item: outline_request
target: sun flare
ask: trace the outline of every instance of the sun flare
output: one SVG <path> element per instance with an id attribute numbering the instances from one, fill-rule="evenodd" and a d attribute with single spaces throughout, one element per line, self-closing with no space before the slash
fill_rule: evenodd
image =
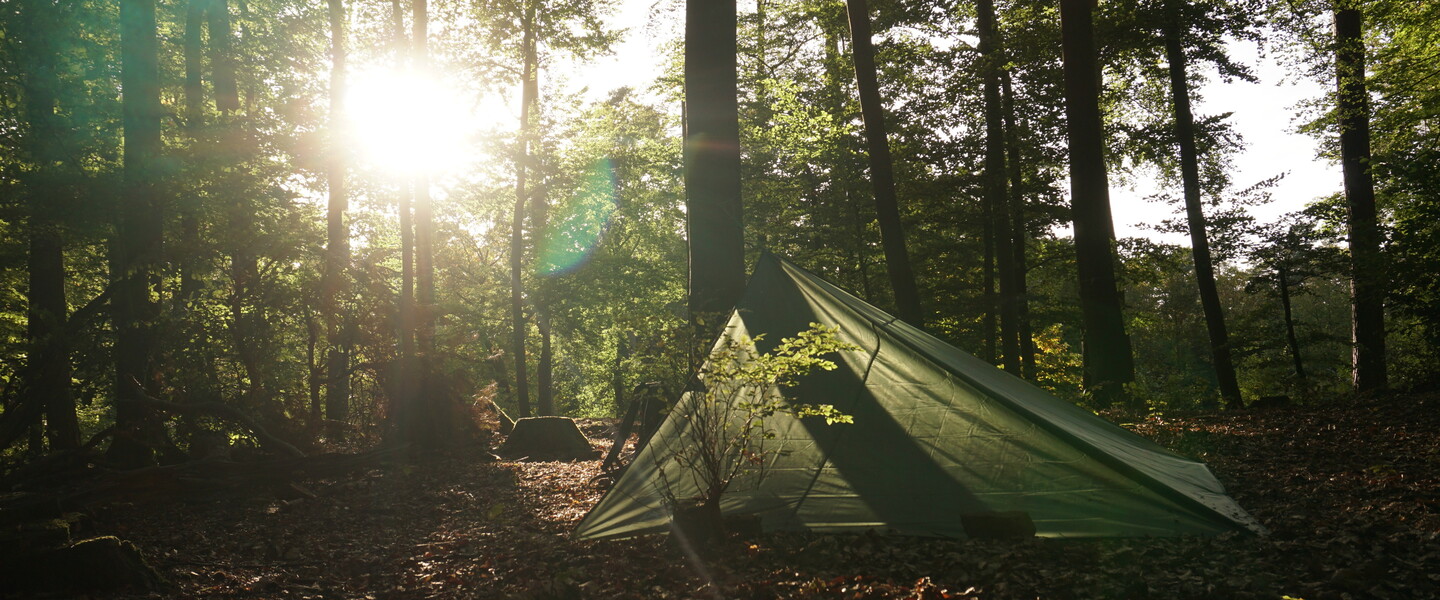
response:
<path id="1" fill-rule="evenodd" d="M 463 167 L 477 159 L 479 152 L 478 135 L 498 125 L 504 110 L 486 110 L 476 102 L 476 96 L 430 74 L 398 69 L 378 69 L 356 73 L 348 95 L 349 136 L 363 164 L 394 174 L 437 174 Z"/>

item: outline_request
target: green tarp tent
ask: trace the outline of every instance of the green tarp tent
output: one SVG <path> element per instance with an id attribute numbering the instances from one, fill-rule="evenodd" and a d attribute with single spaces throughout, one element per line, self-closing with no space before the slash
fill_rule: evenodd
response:
<path id="1" fill-rule="evenodd" d="M 778 434 L 768 443 L 770 468 L 759 484 L 742 480 L 725 492 L 720 505 L 725 515 L 755 515 L 765 531 L 888 532 L 912 535 L 966 537 L 962 516 L 1023 510 L 1034 523 L 1037 535 L 1054 537 L 1159 536 L 1266 530 L 1231 499 L 1204 464 L 1172 453 L 911 326 L 785 260 L 768 253 L 761 258 L 723 336 L 766 336 L 758 345 L 761 352 L 815 323 L 840 326 L 840 338 L 863 349 L 839 353 L 837 370 L 814 372 L 783 392 L 788 401 L 831 405 L 854 418 L 851 424 L 825 425 L 822 419 L 776 416 L 766 425 Z M 659 478 L 667 479 L 676 498 L 697 492 L 669 455 L 688 423 L 673 417 L 665 421 L 615 485 L 584 519 L 574 534 L 579 538 L 602 538 L 668 531 L 669 515 Z"/>

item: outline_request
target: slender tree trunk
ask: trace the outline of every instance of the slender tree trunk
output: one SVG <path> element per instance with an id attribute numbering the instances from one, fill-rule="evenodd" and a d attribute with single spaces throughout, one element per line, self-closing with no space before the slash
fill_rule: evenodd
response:
<path id="1" fill-rule="evenodd" d="M 745 276 L 737 86 L 737 20 L 735 0 L 686 2 L 684 89 L 686 104 L 685 165 L 689 259 L 688 308 L 700 341 L 708 342 L 744 292 Z"/>
<path id="2" fill-rule="evenodd" d="M 982 267 L 982 300 L 984 304 L 984 312 L 982 318 L 982 350 L 984 360 L 992 364 L 998 364 L 999 359 L 997 321 L 998 323 L 998 295 L 996 290 L 994 228 L 993 206 L 986 201 L 982 201 L 982 244 L 983 248 Z"/>
<path id="3" fill-rule="evenodd" d="M 429 178 L 422 168 L 421 172 L 415 175 L 415 220 L 417 307 L 417 331 L 418 345 L 421 353 L 428 356 L 434 351 L 434 314 L 435 292 L 433 254 L 434 223 Z M 412 0 L 412 68 L 424 75 L 429 67 L 428 44 L 428 11 L 427 0 Z"/>
<path id="4" fill-rule="evenodd" d="M 1306 375 L 1302 359 L 1300 347 L 1292 314 L 1292 309 L 1287 270 L 1283 266 L 1277 269 L 1278 283 L 1286 332 L 1287 344 L 1292 358 L 1296 376 L 1302 388 L 1306 387 Z"/>
<path id="5" fill-rule="evenodd" d="M 264 368 L 264 351 L 262 347 L 269 337 L 263 330 L 266 324 L 258 298 L 259 274 L 257 253 L 253 244 L 255 225 L 255 211 L 248 198 L 232 197 L 229 209 L 229 227 L 235 244 L 231 251 L 231 276 L 233 289 L 230 301 L 232 337 L 238 359 L 249 383 L 246 393 L 251 399 L 261 397 L 267 384 Z M 236 84 L 231 40 L 232 36 L 228 0 L 215 0 L 210 7 L 208 27 L 217 111 L 221 114 L 221 120 L 240 107 L 238 91 Z M 232 120 L 222 136 L 220 154 L 232 159 L 238 156 L 239 126 Z"/>
<path id="6" fill-rule="evenodd" d="M 1123 384 L 1133 380 L 1133 357 L 1123 318 L 1115 274 L 1114 234 L 1108 192 L 1107 172 L 1103 157 L 1103 129 L 1099 106 L 1100 75 L 1091 14 L 1097 0 L 1060 0 L 1064 56 L 1064 73 L 1074 235 L 1084 333 L 1083 357 L 1086 389 L 1103 405 L 1126 400 Z"/>
<path id="7" fill-rule="evenodd" d="M 1018 130 L 1017 131 L 1013 94 L 1009 72 L 1002 73 L 1002 88 L 1008 156 L 1007 165 L 1010 179 L 1008 205 L 1013 243 L 1014 261 L 1013 265 L 1014 287 L 1014 300 L 1016 308 L 1016 330 L 1021 370 L 1019 374 L 1022 378 L 1033 379 L 1035 375 L 1035 347 L 1029 320 L 1026 249 L 1027 231 Z"/>
<path id="8" fill-rule="evenodd" d="M 900 216 L 883 107 L 879 90 L 867 0 L 846 0 L 861 109 L 868 146 L 871 177 L 874 188 L 877 215 L 888 269 L 900 318 L 917 327 L 924 325 L 915 278 L 909 260 L 904 231 Z"/>
<path id="9" fill-rule="evenodd" d="M 545 311 L 543 306 L 537 306 L 536 317 L 536 322 L 541 341 L 541 346 L 537 369 L 537 411 L 540 416 L 556 414 L 553 397 L 553 380 L 552 330 L 550 326 L 549 316 Z"/>
<path id="10" fill-rule="evenodd" d="M 1243 408 L 1243 402 L 1231 356 L 1226 323 L 1215 279 L 1207 232 L 1207 224 L 1201 204 L 1201 185 L 1198 167 L 1198 157 L 1190 99 L 1187 60 L 1182 44 L 1178 10 L 1172 3 L 1169 23 L 1165 33 L 1165 41 L 1176 133 L 1179 146 L 1184 199 L 1198 289 L 1209 336 L 1212 360 L 1221 397 L 1227 407 L 1233 409 Z M 1213 404 L 1213 400 L 1208 400 L 1205 404 Z"/>
<path id="11" fill-rule="evenodd" d="M 401 397 L 405 395 L 411 388 L 409 359 L 415 354 L 414 340 L 415 326 L 414 263 L 413 182 L 406 180 L 401 183 L 397 207 L 402 260 L 401 287 L 398 303 L 398 343 L 401 361 L 398 386 Z M 393 51 L 397 66 L 403 68 L 409 55 L 409 44 L 404 32 L 404 9 L 400 0 L 391 0 L 391 6 Z"/>
<path id="12" fill-rule="evenodd" d="M 184 93 L 185 101 L 185 129 L 188 135 L 192 154 L 199 153 L 199 135 L 204 123 L 204 94 L 202 70 L 203 37 L 207 8 L 213 0 L 190 0 L 187 4 L 183 46 L 183 55 L 185 67 Z M 202 279 L 196 271 L 198 262 L 193 258 L 200 246 L 200 228 L 199 209 L 200 199 L 198 195 L 181 200 L 179 208 L 180 218 L 180 251 L 174 254 L 180 271 L 179 305 L 183 307 L 198 293 L 202 285 Z"/>
<path id="13" fill-rule="evenodd" d="M 331 44 L 331 70 L 329 86 L 330 117 L 329 124 L 330 145 L 326 167 L 328 190 L 327 225 L 327 246 L 323 288 L 327 344 L 325 388 L 325 416 L 329 421 L 342 422 L 348 420 L 350 391 L 349 365 L 350 350 L 345 332 L 345 306 L 349 291 L 349 269 L 350 257 L 349 228 L 346 219 L 348 200 L 346 186 L 347 158 L 345 98 L 346 90 L 347 60 L 344 0 L 328 0 L 328 15 Z"/>
<path id="14" fill-rule="evenodd" d="M 208 12 L 209 20 L 208 28 L 212 62 L 213 84 L 217 111 L 224 112 L 237 111 L 241 108 L 235 72 L 235 63 L 231 47 L 232 36 L 228 6 L 228 0 L 214 0 Z"/>
<path id="15" fill-rule="evenodd" d="M 157 164 L 162 152 L 160 94 L 155 0 L 122 0 L 120 4 L 122 112 L 124 149 L 123 162 L 124 183 L 116 237 L 111 245 L 112 278 L 117 282 L 111 312 L 116 332 L 115 359 L 116 435 L 107 453 L 118 465 L 137 466 L 153 462 L 153 449 L 163 434 L 155 415 L 141 404 L 136 384 L 154 389 L 151 360 L 154 346 L 152 321 L 158 308 L 151 297 L 158 297 L 159 285 L 155 264 L 162 249 L 161 203 Z"/>
<path id="16" fill-rule="evenodd" d="M 850 137 L 842 134 L 835 141 L 836 154 L 834 160 L 836 182 L 843 193 L 842 201 L 849 220 L 853 236 L 849 249 L 859 276 L 859 291 L 867 302 L 872 300 L 866 230 L 867 220 L 861 217 L 861 208 L 852 192 L 856 186 L 851 163 L 854 159 Z M 825 35 L 825 77 L 829 110 L 838 119 L 843 118 L 847 95 L 843 87 L 848 75 L 843 68 L 842 32 L 845 26 L 844 15 L 838 12 L 835 19 L 826 18 L 823 27 Z"/>
<path id="17" fill-rule="evenodd" d="M 534 83 L 536 66 L 534 20 L 535 14 L 532 0 L 528 0 L 524 9 L 523 26 L 522 96 L 516 169 L 515 200 L 512 222 L 510 258 L 511 281 L 512 351 L 514 359 L 517 412 L 520 418 L 531 416 L 526 349 L 527 326 L 524 314 L 524 283 L 523 279 L 524 225 L 528 200 L 527 181 L 531 132 L 530 113 L 538 92 Z"/>
<path id="18" fill-rule="evenodd" d="M 405 181 L 401 186 L 398 210 L 402 264 L 401 291 L 399 301 L 399 342 L 401 358 L 407 360 L 415 355 L 415 318 L 414 235 L 413 202 L 414 189 L 411 181 Z"/>
<path id="19" fill-rule="evenodd" d="M 1337 98 L 1341 156 L 1348 216 L 1351 269 L 1353 383 L 1357 392 L 1366 393 L 1386 389 L 1384 301 L 1386 293 L 1385 267 L 1380 248 L 1383 236 L 1378 225 L 1370 145 L 1370 110 L 1365 76 L 1366 60 L 1363 36 L 1363 17 L 1359 8 L 1339 8 L 1334 13 L 1336 54 Z"/>
<path id="20" fill-rule="evenodd" d="M 614 406 L 617 416 L 625 409 L 625 362 L 629 355 L 629 333 L 617 330 L 616 338 L 616 350 L 612 364 L 611 379 Z"/>
<path id="21" fill-rule="evenodd" d="M 977 0 L 979 38 L 979 49 L 982 55 L 984 110 L 986 141 L 984 181 L 984 201 L 987 206 L 999 279 L 1000 292 L 998 300 L 1002 364 L 1007 371 L 1018 376 L 1021 368 L 1017 329 L 1014 255 L 1007 192 L 1006 146 L 1000 85 L 1004 58 L 1000 48 L 993 0 Z"/>

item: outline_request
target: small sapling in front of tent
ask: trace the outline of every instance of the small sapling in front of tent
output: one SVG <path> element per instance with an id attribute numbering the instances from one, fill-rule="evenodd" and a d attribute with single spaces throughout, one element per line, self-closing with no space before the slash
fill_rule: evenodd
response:
<path id="1" fill-rule="evenodd" d="M 825 356 L 861 348 L 838 338 L 839 327 L 811 323 L 809 329 L 784 339 L 769 352 L 759 353 L 755 343 L 764 337 L 723 336 L 698 373 L 702 388 L 688 393 L 672 411 L 672 418 L 679 417 L 685 426 L 662 453 L 673 468 L 661 469 L 660 490 L 674 511 L 674 525 L 695 546 L 704 547 L 722 531 L 719 502 L 722 494 L 743 480 L 746 485 L 758 485 L 764 479 L 771 454 L 777 450 L 766 445 L 777 436 L 771 420 L 778 416 L 823 419 L 827 424 L 850 423 L 852 418 L 828 404 L 800 404 L 787 401 L 781 390 L 791 387 L 813 370 L 834 370 L 838 365 Z"/>

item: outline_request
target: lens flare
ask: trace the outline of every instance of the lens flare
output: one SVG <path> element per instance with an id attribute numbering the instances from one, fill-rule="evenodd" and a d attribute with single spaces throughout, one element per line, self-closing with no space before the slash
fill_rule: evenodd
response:
<path id="1" fill-rule="evenodd" d="M 609 158 L 596 161 L 588 170 L 578 189 L 567 199 L 552 210 L 552 216 L 539 251 L 537 270 L 542 275 L 552 276 L 570 272 L 585 263 L 600 241 L 616 209 L 614 168 Z"/>

